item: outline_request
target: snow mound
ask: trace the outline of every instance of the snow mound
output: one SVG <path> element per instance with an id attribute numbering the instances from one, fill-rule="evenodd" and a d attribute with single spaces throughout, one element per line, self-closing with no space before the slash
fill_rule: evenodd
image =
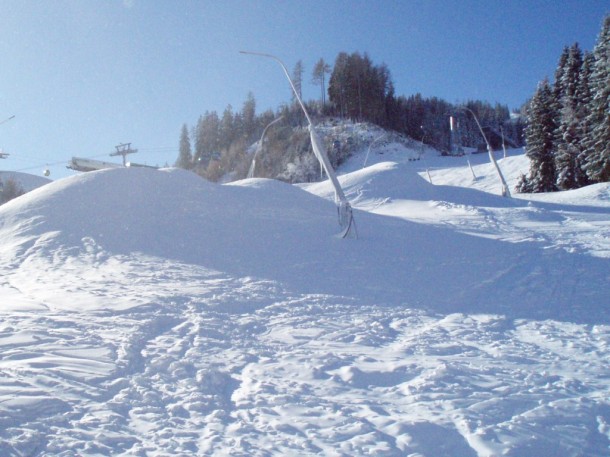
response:
<path id="1" fill-rule="evenodd" d="M 268 281 L 299 293 L 322 293 L 348 297 L 360 303 L 423 307 L 445 311 L 501 311 L 530 316 L 556 316 L 557 311 L 572 316 L 573 301 L 595 306 L 606 297 L 600 288 L 575 288 L 567 295 L 561 292 L 571 283 L 603 283 L 605 272 L 590 259 L 567 278 L 556 266 L 570 261 L 565 252 L 545 246 L 536 239 L 520 239 L 519 245 L 480 238 L 443 227 L 411 222 L 394 210 L 385 218 L 383 208 L 393 208 L 389 203 L 373 211 L 356 211 L 358 240 L 342 240 L 333 235 L 339 231 L 333 203 L 288 184 L 262 179 L 245 180 L 228 186 L 210 183 L 189 172 L 178 170 L 125 169 L 88 173 L 57 181 L 23 196 L 0 208 L 0 237 L 11 242 L 1 244 L 0 254 L 15 267 L 14 279 L 22 268 L 23 280 L 28 281 L 27 266 L 34 262 L 43 262 L 47 277 L 67 267 L 75 258 L 100 265 L 117 256 L 144 255 L 191 265 L 237 277 L 251 277 Z M 444 201 L 476 199 L 501 207 L 514 205 L 509 200 L 476 191 L 432 187 L 413 172 L 406 181 L 404 169 L 393 164 L 378 164 L 372 168 L 341 177 L 350 193 L 362 192 L 363 208 L 383 196 L 419 198 L 445 197 Z M 427 202 L 435 211 L 456 212 L 481 216 L 476 207 Z M 442 290 L 435 286 L 439 278 L 444 278 Z M 485 298 L 493 292 L 494 300 Z M 532 276 L 533 264 L 538 273 Z"/>
<path id="2" fill-rule="evenodd" d="M 492 194 L 469 188 L 431 184 L 418 174 L 417 168 L 410 162 L 380 162 L 373 165 L 342 175 L 340 181 L 346 195 L 355 207 L 365 209 L 370 207 L 381 200 L 388 202 L 392 200 L 438 201 L 449 201 L 454 204 L 463 205 L 502 207 L 516 207 L 525 205 L 521 201 L 508 199 Z M 331 194 L 327 182 L 302 185 L 302 187 L 315 194 L 328 198 Z"/>
<path id="3" fill-rule="evenodd" d="M 54 182 L 0 206 L 0 454 L 38 456 L 347 455 L 430 456 L 451 457 L 607 455 L 610 438 L 608 359 L 610 355 L 608 187 L 601 186 L 564 196 L 508 200 L 488 192 L 442 185 L 442 179 L 466 179 L 468 168 L 438 159 L 387 162 L 388 154 L 373 154 L 370 168 L 357 167 L 340 177 L 355 207 L 358 239 L 339 239 L 336 209 L 328 182 L 299 187 L 259 178 L 219 186 L 182 170 L 119 169 L 94 172 Z M 483 180 L 492 179 L 484 162 L 473 164 Z M 432 168 L 434 187 L 424 179 L 424 165 Z M 391 152 L 398 160 L 405 150 Z"/>
<path id="4" fill-rule="evenodd" d="M 226 257 L 239 253 L 256 251 L 259 244 L 268 244 L 277 239 L 283 244 L 291 244 L 294 230 L 286 225 L 299 224 L 301 233 L 313 230 L 313 237 L 329 222 L 329 233 L 333 230 L 331 205 L 291 186 L 270 180 L 256 180 L 244 183 L 240 186 L 222 186 L 210 183 L 192 173 L 176 169 L 158 171 L 140 168 L 123 168 L 82 174 L 54 182 L 10 202 L 1 209 L 0 227 L 22 238 L 45 237 L 45 249 L 49 255 L 56 249 L 71 249 L 81 247 L 83 239 L 93 240 L 110 254 L 123 254 L 137 252 L 189 262 L 213 261 L 217 257 Z M 255 238 L 258 242 L 246 247 Z"/>

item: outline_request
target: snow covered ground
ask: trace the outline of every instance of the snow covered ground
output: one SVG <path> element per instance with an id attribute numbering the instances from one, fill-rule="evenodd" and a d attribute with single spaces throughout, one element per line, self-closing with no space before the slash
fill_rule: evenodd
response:
<path id="1" fill-rule="evenodd" d="M 36 188 L 51 182 L 51 180 L 47 178 L 30 174 L 29 173 L 8 171 L 0 171 L 0 182 L 5 183 L 10 180 L 14 181 L 21 189 L 27 192 L 32 190 Z"/>
<path id="2" fill-rule="evenodd" d="M 555 194 L 501 198 L 498 181 L 486 155 L 445 158 L 428 149 L 420 161 L 408 161 L 419 152 L 386 143 L 371 151 L 364 168 L 365 149 L 342 167 L 340 179 L 354 207 L 359 238 L 341 240 L 329 183 L 296 186 L 258 179 L 217 186 L 181 170 L 115 169 L 75 176 L 48 184 L 0 207 L 0 456 L 262 456 L 281 455 L 453 457 L 608 456 L 610 449 L 610 186 L 606 184 Z M 529 164 L 518 150 L 499 162 L 512 186 Z"/>

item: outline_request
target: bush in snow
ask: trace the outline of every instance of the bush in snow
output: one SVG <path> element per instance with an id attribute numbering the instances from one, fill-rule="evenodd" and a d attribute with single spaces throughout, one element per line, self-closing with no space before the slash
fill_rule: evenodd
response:
<path id="1" fill-rule="evenodd" d="M 0 204 L 3 204 L 25 193 L 23 189 L 15 180 L 11 179 L 7 179 L 4 183 L 0 179 Z"/>

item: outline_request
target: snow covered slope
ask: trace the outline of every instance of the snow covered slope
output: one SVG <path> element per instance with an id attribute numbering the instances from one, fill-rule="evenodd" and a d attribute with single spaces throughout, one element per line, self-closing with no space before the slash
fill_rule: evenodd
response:
<path id="1" fill-rule="evenodd" d="M 607 185 L 563 195 L 510 200 L 466 186 L 467 165 L 426 154 L 423 161 L 410 162 L 396 149 L 373 152 L 365 169 L 357 165 L 365 156 L 353 157 L 340 178 L 354 207 L 359 239 L 335 238 L 338 226 L 330 187 L 324 183 L 298 187 L 259 178 L 220 186 L 181 170 L 121 169 L 100 171 L 56 181 L 0 207 L 0 455 L 30 456 L 115 455 L 133 456 L 252 455 L 529 456 L 607 456 L 610 444 L 610 382 L 606 363 L 610 354 L 610 204 Z M 487 174 L 487 163 L 474 164 L 476 173 Z"/>
<path id="2" fill-rule="evenodd" d="M 52 181 L 50 179 L 26 173 L 21 172 L 5 171 L 0 171 L 0 182 L 5 182 L 9 180 L 12 180 L 20 186 L 24 191 L 28 192 L 36 188 L 44 185 Z"/>

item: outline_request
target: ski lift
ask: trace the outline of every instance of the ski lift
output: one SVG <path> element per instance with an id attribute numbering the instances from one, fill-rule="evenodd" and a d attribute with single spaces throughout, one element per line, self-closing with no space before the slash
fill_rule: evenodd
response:
<path id="1" fill-rule="evenodd" d="M 249 54 L 272 58 L 281 66 L 289 82 L 295 97 L 301 107 L 306 118 L 307 118 L 311 144 L 314 154 L 320 163 L 320 167 L 324 169 L 335 190 L 335 200 L 339 215 L 339 224 L 342 230 L 339 235 L 341 238 L 345 238 L 350 234 L 357 237 L 357 234 L 351 206 L 346 197 L 330 162 L 324 145 L 317 133 L 307 110 L 304 105 L 298 92 L 295 87 L 283 62 L 273 55 L 246 51 L 238 51 L 243 54 Z"/>
<path id="2" fill-rule="evenodd" d="M 50 176 L 50 172 L 49 168 L 45 168 L 43 171 L 43 175 L 46 177 Z"/>

